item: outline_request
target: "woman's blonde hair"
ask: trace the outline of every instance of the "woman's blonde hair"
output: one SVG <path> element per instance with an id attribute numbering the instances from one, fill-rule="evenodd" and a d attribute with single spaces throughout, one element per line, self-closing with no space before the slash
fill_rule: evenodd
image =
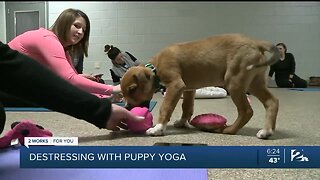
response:
<path id="1" fill-rule="evenodd" d="M 88 54 L 89 39 L 90 31 L 90 22 L 88 16 L 83 12 L 81 10 L 69 8 L 69 9 L 64 10 L 58 17 L 54 23 L 50 28 L 50 30 L 54 32 L 56 34 L 60 41 L 64 42 L 68 41 L 68 36 L 70 29 L 71 26 L 74 22 L 79 16 L 83 18 L 85 18 L 84 19 L 86 23 L 86 28 L 84 32 L 84 36 L 79 43 L 70 46 L 65 48 L 69 53 L 73 54 L 75 53 L 80 54 L 84 54 L 87 58 Z"/>

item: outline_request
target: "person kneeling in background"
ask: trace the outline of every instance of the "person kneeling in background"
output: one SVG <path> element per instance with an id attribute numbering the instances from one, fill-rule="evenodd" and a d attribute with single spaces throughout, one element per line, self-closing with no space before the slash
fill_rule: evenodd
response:
<path id="1" fill-rule="evenodd" d="M 276 45 L 279 51 L 280 56 L 280 60 L 275 63 L 275 64 L 271 65 L 269 73 L 269 78 L 271 78 L 275 72 L 275 80 L 278 87 L 283 88 L 306 88 L 307 86 L 307 81 L 301 78 L 295 74 L 295 70 L 296 66 L 294 55 L 290 53 L 287 53 L 287 48 L 285 44 L 283 43 L 279 43 Z"/>

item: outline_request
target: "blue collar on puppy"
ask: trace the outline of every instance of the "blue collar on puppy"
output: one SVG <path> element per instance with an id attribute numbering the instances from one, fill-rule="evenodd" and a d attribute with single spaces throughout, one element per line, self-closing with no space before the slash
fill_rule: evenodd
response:
<path id="1" fill-rule="evenodd" d="M 163 92 L 165 88 L 165 86 L 164 86 L 160 83 L 160 79 L 157 75 L 156 69 L 153 64 L 149 63 L 148 63 L 144 66 L 150 68 L 154 74 L 154 81 L 155 93 L 161 91 L 163 94 Z"/>

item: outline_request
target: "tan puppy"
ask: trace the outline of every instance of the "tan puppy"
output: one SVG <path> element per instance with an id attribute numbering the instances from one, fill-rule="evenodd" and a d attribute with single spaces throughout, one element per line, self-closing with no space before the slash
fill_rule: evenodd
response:
<path id="1" fill-rule="evenodd" d="M 232 125 L 218 131 L 227 134 L 234 134 L 248 122 L 253 115 L 253 111 L 246 97 L 246 92 L 249 92 L 258 98 L 265 107 L 266 112 L 264 128 L 257 133 L 257 137 L 265 139 L 272 135 L 275 129 L 277 113 L 278 113 L 278 100 L 267 90 L 265 73 L 269 65 L 275 63 L 279 58 L 279 54 L 277 48 L 271 43 L 250 38 L 240 34 L 223 34 L 204 39 L 190 42 L 180 43 L 174 44 L 162 50 L 152 59 L 149 65 L 130 68 L 123 77 L 121 83 L 122 92 L 125 99 L 130 106 L 137 106 L 146 100 L 151 100 L 160 80 L 166 87 L 166 94 L 160 108 L 160 112 L 157 124 L 154 127 L 147 130 L 146 134 L 151 135 L 164 135 L 165 128 L 183 92 L 183 102 L 182 107 L 183 113 L 180 120 L 177 120 L 174 124 L 175 127 L 185 127 L 193 115 L 195 90 L 199 88 L 210 86 L 218 86 L 226 88 L 237 108 L 238 113 L 238 117 Z M 269 53 L 270 57 L 266 57 Z"/>

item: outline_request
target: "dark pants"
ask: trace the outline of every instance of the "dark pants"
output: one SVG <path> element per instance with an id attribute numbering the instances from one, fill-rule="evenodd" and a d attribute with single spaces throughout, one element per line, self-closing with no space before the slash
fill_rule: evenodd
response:
<path id="1" fill-rule="evenodd" d="M 276 78 L 276 83 L 278 87 L 283 88 L 306 88 L 307 86 L 307 81 L 294 74 L 292 80 L 292 82 L 290 82 L 288 78 Z"/>
<path id="2" fill-rule="evenodd" d="M 40 106 L 33 103 L 27 101 L 16 97 L 5 93 L 0 91 L 0 102 L 2 102 L 3 106 L 6 107 L 38 107 Z"/>
<path id="3" fill-rule="evenodd" d="M 0 103 L 0 135 L 3 130 L 5 125 L 6 117 L 5 113 L 4 108 L 1 102 Z"/>

